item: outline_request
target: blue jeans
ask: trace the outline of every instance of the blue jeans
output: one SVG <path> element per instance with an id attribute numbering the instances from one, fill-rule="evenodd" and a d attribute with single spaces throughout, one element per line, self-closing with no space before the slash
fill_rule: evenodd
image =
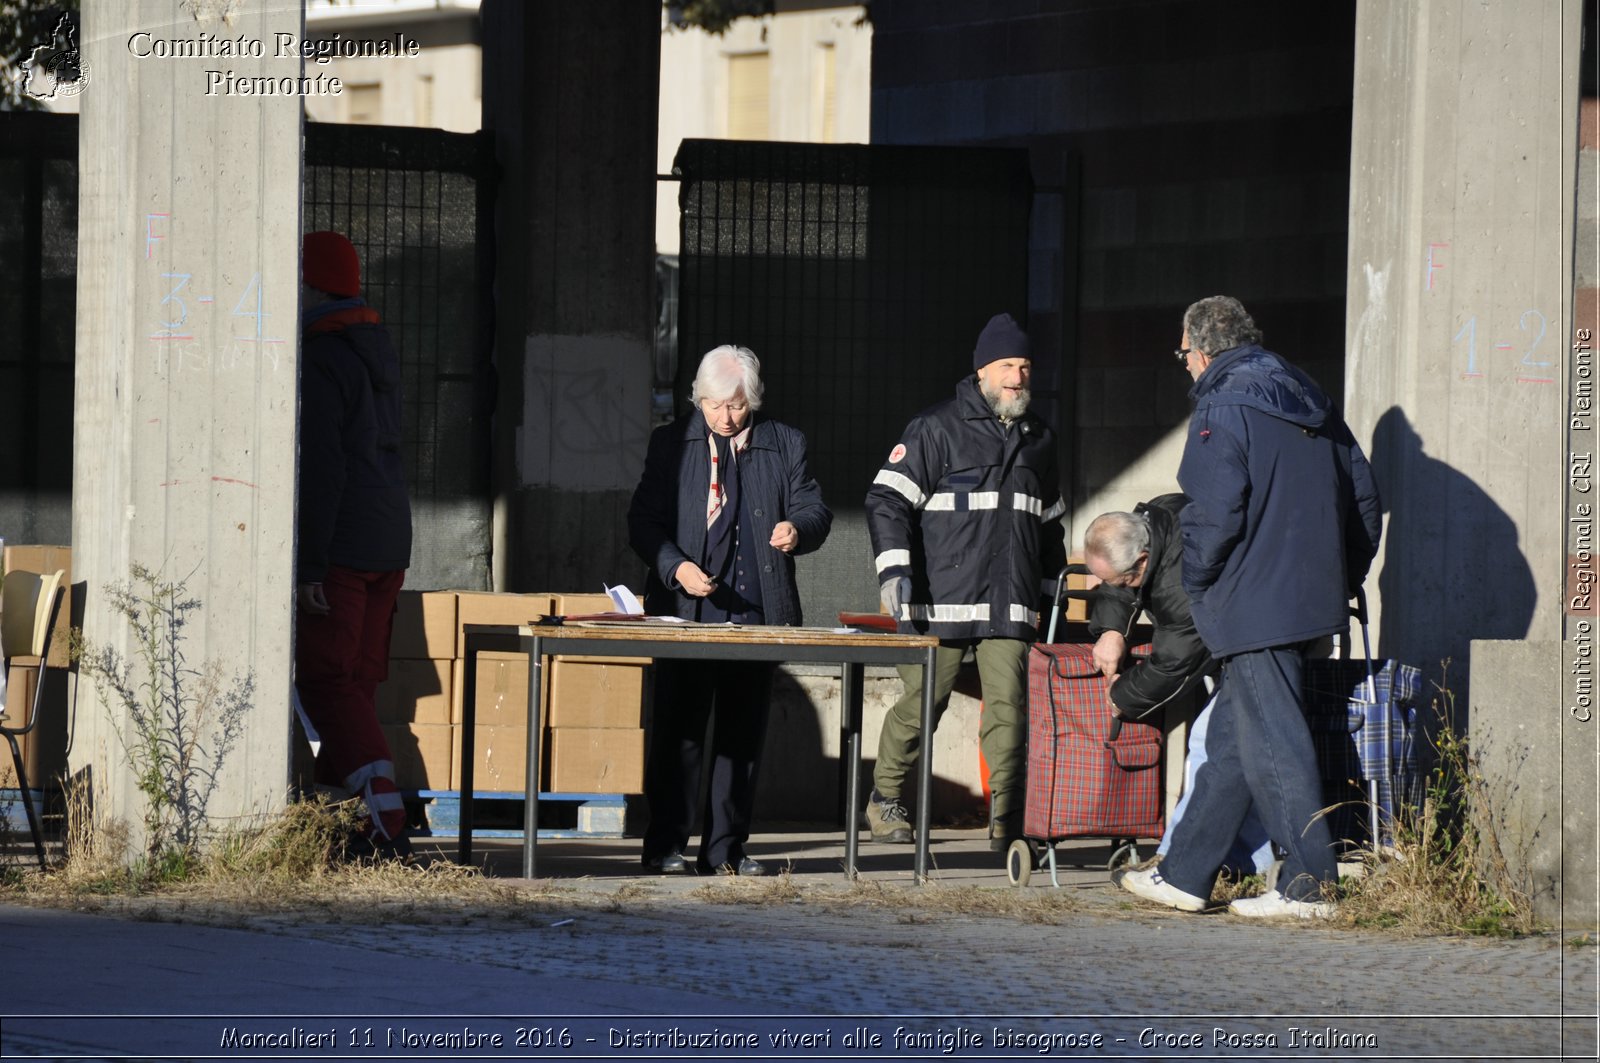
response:
<path id="1" fill-rule="evenodd" d="M 1164 857 L 1169 849 L 1176 826 L 1185 814 L 1194 790 L 1197 772 L 1210 758 L 1207 747 L 1210 719 L 1217 699 L 1213 696 L 1191 725 L 1188 737 L 1183 793 L 1172 812 L 1157 851 L 1157 857 Z M 1270 836 L 1253 806 L 1246 814 L 1238 835 L 1231 846 L 1222 866 L 1236 876 L 1251 873 L 1266 875 L 1274 859 Z"/>
<path id="2" fill-rule="evenodd" d="M 1321 811 L 1321 789 L 1314 748 L 1301 706 L 1304 646 L 1294 645 L 1241 653 L 1225 660 L 1221 686 L 1214 702 L 1206 740 L 1208 759 L 1198 769 L 1185 814 L 1170 832 L 1170 848 L 1161 865 L 1162 877 L 1184 892 L 1208 898 L 1220 868 L 1252 809 L 1260 818 L 1273 842 L 1286 853 L 1278 889 L 1290 900 L 1318 900 L 1322 886 L 1337 879 L 1330 829 Z"/>

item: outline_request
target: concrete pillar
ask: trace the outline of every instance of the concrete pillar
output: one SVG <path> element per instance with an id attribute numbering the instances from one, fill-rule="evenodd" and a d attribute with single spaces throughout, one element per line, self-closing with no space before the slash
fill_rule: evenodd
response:
<path id="1" fill-rule="evenodd" d="M 1593 730 L 1585 729 L 1585 739 L 1566 714 L 1554 710 L 1562 695 L 1562 675 L 1549 665 L 1562 660 L 1562 643 L 1551 641 L 1474 641 L 1471 662 L 1477 677 L 1473 692 L 1471 748 L 1481 780 L 1475 794 L 1475 822 L 1484 843 L 1484 874 L 1493 885 L 1507 886 L 1527 896 L 1540 919 L 1564 927 L 1563 934 L 1600 925 L 1600 863 L 1600 823 Z M 1497 878 L 1502 867 L 1508 880 Z"/>
<path id="2" fill-rule="evenodd" d="M 486 0 L 482 8 L 484 51 L 484 126 L 493 132 L 502 169 L 498 224 L 496 360 L 500 386 L 495 445 L 496 533 L 494 571 L 496 588 L 529 591 L 600 591 L 602 581 L 642 586 L 642 565 L 627 548 L 624 516 L 641 469 L 650 423 L 653 334 L 655 165 L 660 21 L 659 6 L 622 0 L 531 7 L 507 0 Z"/>
<path id="3" fill-rule="evenodd" d="M 1379 591 L 1377 637 L 1383 653 L 1416 663 L 1437 679 L 1441 658 L 1454 659 L 1451 682 L 1464 680 L 1470 639 L 1560 639 L 1565 356 L 1570 340 L 1571 245 L 1580 0 L 1509 0 L 1493 4 L 1461 4 L 1458 0 L 1362 1 L 1358 9 L 1351 181 L 1345 393 L 1348 420 L 1372 457 L 1386 503 L 1386 542 L 1368 587 Z"/>
<path id="4" fill-rule="evenodd" d="M 192 669 L 214 661 L 223 680 L 254 676 L 252 703 L 208 809 L 213 826 L 282 805 L 288 773 L 290 645 L 294 537 L 301 100 L 297 97 L 207 93 L 209 69 L 250 77 L 299 77 L 299 60 L 273 57 L 276 33 L 301 34 L 299 0 L 175 3 L 165 0 L 84 0 L 82 44 L 89 80 L 82 94 L 73 541 L 75 577 L 88 585 L 83 634 L 93 643 L 132 652 L 129 628 L 111 609 L 104 589 L 140 563 L 186 585 L 202 607 L 184 630 L 183 651 Z M 71 768 L 91 772 L 98 808 L 139 828 L 143 805 L 114 729 L 130 723 L 87 682 L 79 684 Z M 263 57 L 138 58 L 149 42 L 208 38 L 262 42 Z"/>
<path id="5" fill-rule="evenodd" d="M 1509 0 L 1467 5 L 1453 0 L 1362 0 L 1358 10 L 1352 154 L 1346 400 L 1350 425 L 1369 449 L 1386 503 L 1386 541 L 1368 591 L 1376 586 L 1379 652 L 1418 664 L 1437 682 L 1442 658 L 1454 661 L 1443 681 L 1456 693 L 1456 724 L 1480 755 L 1476 813 L 1497 835 L 1514 878 L 1523 881 L 1541 915 L 1594 925 L 1595 724 L 1572 714 L 1563 693 L 1568 517 L 1575 459 L 1588 443 L 1569 442 L 1577 342 L 1572 303 L 1581 0 Z"/>

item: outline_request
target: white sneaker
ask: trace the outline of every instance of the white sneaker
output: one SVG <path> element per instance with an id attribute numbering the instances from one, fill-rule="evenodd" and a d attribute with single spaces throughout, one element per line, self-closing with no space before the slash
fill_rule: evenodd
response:
<path id="1" fill-rule="evenodd" d="M 1279 918 L 1322 919 L 1331 918 L 1335 913 L 1335 906 L 1327 902 L 1295 901 L 1285 897 L 1275 889 L 1255 897 L 1233 900 L 1229 905 L 1229 911 L 1236 915 L 1251 918 Z"/>
<path id="2" fill-rule="evenodd" d="M 1201 912 L 1207 907 L 1207 900 L 1180 890 L 1163 879 L 1155 868 L 1122 872 L 1113 881 L 1123 889 L 1141 898 L 1185 912 Z"/>

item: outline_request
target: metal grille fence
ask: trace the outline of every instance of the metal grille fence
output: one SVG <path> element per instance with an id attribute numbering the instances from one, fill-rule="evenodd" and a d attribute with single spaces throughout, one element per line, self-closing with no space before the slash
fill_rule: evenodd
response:
<path id="1" fill-rule="evenodd" d="M 760 357 L 767 394 L 765 411 L 807 433 L 812 468 L 837 519 L 824 551 L 802 564 L 800 591 L 811 622 L 824 622 L 841 609 L 875 608 L 876 588 L 861 506 L 867 486 L 911 415 L 951 395 L 958 380 L 971 372 L 972 345 L 987 318 L 1004 310 L 1026 320 L 1028 225 L 1032 188 L 1025 150 L 943 148 L 685 140 L 674 162 L 681 184 L 678 400 L 683 409 L 700 355 L 723 342 L 748 346 Z"/>
<path id="2" fill-rule="evenodd" d="M 0 416 L 0 534 L 14 542 L 70 543 L 77 254 L 77 116 L 11 111 L 0 116 L 0 203 L 0 261 L 6 262 L 5 281 L 0 288 Z"/>
<path id="3" fill-rule="evenodd" d="M 306 231 L 332 229 L 348 235 L 361 255 L 364 297 L 378 311 L 397 344 L 402 364 L 407 465 L 414 507 L 414 556 L 407 582 L 410 587 L 488 588 L 490 543 L 489 476 L 489 429 L 492 406 L 492 217 L 494 164 L 489 136 L 410 128 L 307 124 L 303 224 Z"/>

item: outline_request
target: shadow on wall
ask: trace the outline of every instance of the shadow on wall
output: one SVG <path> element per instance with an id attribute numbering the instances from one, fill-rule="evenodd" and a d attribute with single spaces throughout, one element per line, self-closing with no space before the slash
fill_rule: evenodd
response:
<path id="1" fill-rule="evenodd" d="M 1532 571 L 1519 546 L 1519 532 L 1511 517 L 1467 475 L 1425 453 L 1425 444 L 1398 405 L 1383 413 L 1374 432 L 1371 459 L 1389 521 L 1382 549 L 1384 562 L 1379 584 L 1383 622 L 1378 654 L 1418 665 L 1429 683 L 1440 681 L 1440 662 L 1450 658 L 1449 685 L 1456 694 L 1457 726 L 1465 727 L 1470 640 L 1479 639 L 1521 639 L 1528 634 L 1537 597 Z"/>
<path id="2" fill-rule="evenodd" d="M 776 823 L 804 824 L 820 828 L 843 827 L 846 768 L 842 754 L 828 753 L 823 728 L 839 726 L 838 714 L 831 710 L 841 704 L 839 678 L 801 680 L 781 667 L 774 676 L 772 707 L 758 782 L 754 828 L 759 832 Z M 931 805 L 935 824 L 977 826 L 987 821 L 982 802 L 964 781 L 967 766 L 936 758 Z M 900 695 L 899 679 L 867 679 L 865 722 L 862 734 L 860 798 L 864 803 L 871 788 L 883 711 Z M 940 734 L 960 733 L 963 723 L 973 739 L 968 749 L 974 762 L 977 756 L 975 720 L 962 718 L 965 710 L 953 703 L 941 724 Z M 909 809 L 915 810 L 915 774 L 903 796 Z M 843 735 L 839 735 L 836 748 L 844 750 Z"/>
<path id="3" fill-rule="evenodd" d="M 782 667 L 774 671 L 771 713 L 759 771 L 755 816 L 756 830 L 762 830 L 763 821 L 785 821 L 824 825 L 839 822 L 842 777 L 837 759 L 824 754 L 821 720 L 804 687 Z M 838 681 L 828 683 L 828 692 L 837 697 Z"/>

